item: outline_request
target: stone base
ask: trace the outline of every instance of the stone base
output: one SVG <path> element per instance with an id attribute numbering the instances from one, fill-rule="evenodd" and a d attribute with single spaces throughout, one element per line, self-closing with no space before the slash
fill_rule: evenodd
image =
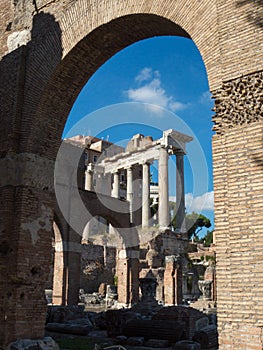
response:
<path id="1" fill-rule="evenodd" d="M 7 350 L 59 350 L 59 347 L 57 343 L 50 337 L 44 337 L 46 338 L 34 340 L 30 339 L 21 339 L 11 343 L 8 345 Z"/>
<path id="2" fill-rule="evenodd" d="M 209 311 L 216 313 L 216 302 L 212 300 L 198 299 L 198 300 L 192 303 L 191 302 L 191 307 L 201 311 Z"/>
<path id="3" fill-rule="evenodd" d="M 158 304 L 159 303 L 155 300 L 151 300 L 153 301 L 140 301 L 131 308 L 132 311 L 138 313 L 145 316 L 149 316 L 159 311 L 162 307 L 162 305 Z"/>

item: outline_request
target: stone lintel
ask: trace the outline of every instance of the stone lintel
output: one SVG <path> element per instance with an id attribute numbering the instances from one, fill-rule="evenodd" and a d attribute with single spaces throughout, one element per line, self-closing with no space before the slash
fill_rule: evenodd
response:
<path id="1" fill-rule="evenodd" d="M 174 130 L 170 129 L 163 132 L 163 136 L 161 140 L 161 144 L 169 150 L 174 153 L 181 151 L 186 154 L 186 143 L 187 143 L 193 140 L 193 137 L 187 135 Z"/>
<path id="2" fill-rule="evenodd" d="M 192 141 L 193 139 L 192 137 L 174 130 L 170 129 L 163 132 L 163 137 L 157 140 L 152 142 L 152 144 L 144 147 L 138 147 L 136 151 L 130 152 L 126 152 L 118 154 L 113 157 L 104 159 L 100 164 L 105 168 L 105 173 L 114 172 L 119 169 L 126 169 L 136 164 L 142 164 L 146 161 L 150 163 L 154 161 L 159 159 L 159 152 L 160 148 L 166 148 L 169 154 L 175 154 L 179 152 L 186 154 L 186 143 Z"/>

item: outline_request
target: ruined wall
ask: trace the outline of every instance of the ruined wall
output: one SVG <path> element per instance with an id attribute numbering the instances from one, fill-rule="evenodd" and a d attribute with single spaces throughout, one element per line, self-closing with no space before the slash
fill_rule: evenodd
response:
<path id="1" fill-rule="evenodd" d="M 87 245 L 82 245 L 81 262 L 81 266 L 80 287 L 83 288 L 85 293 L 98 292 L 99 287 L 101 283 L 113 284 L 114 280 L 116 264 L 116 248 L 105 247 L 91 244 Z"/>
<path id="2" fill-rule="evenodd" d="M 262 1 L 230 0 L 189 0 L 171 1 L 123 0 L 85 1 L 38 0 L 33 2 L 24 0 L 2 0 L 0 6 L 0 52 L 2 59 L 0 63 L 0 98 L 1 118 L 0 141 L 1 156 L 0 223 L 0 345 L 20 337 L 42 337 L 44 333 L 45 307 L 41 297 L 49 270 L 47 263 L 51 259 L 52 203 L 53 164 L 66 118 L 78 94 L 85 83 L 101 64 L 121 49 L 139 40 L 157 35 L 181 35 L 192 39 L 200 51 L 207 70 L 210 88 L 216 99 L 216 135 L 213 139 L 217 257 L 218 267 L 218 294 L 220 349 L 262 349 L 262 297 L 261 284 L 263 272 L 262 249 L 262 190 L 260 186 L 262 180 L 262 95 L 256 96 L 255 76 L 262 83 L 262 75 L 258 76 L 263 67 Z M 13 176 L 11 163 L 20 169 L 19 176 Z M 238 84 L 242 80 L 243 88 Z"/>

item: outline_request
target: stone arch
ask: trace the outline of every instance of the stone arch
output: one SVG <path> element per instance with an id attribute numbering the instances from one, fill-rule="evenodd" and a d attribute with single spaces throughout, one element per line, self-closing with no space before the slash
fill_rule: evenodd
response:
<path id="1" fill-rule="evenodd" d="M 46 268 L 41 277 L 38 269 L 31 267 L 50 258 L 48 253 L 44 253 L 49 244 L 47 234 L 51 234 L 50 219 L 53 206 L 51 191 L 53 166 L 64 122 L 74 100 L 86 80 L 108 57 L 127 45 L 144 38 L 149 27 L 148 36 L 174 34 L 173 29 L 167 34 L 165 23 L 177 24 L 194 40 L 205 62 L 210 88 L 216 99 L 216 134 L 213 141 L 214 157 L 216 232 L 218 265 L 217 275 L 219 315 L 220 349 L 235 348 L 243 349 L 262 348 L 262 317 L 263 301 L 261 289 L 256 287 L 262 275 L 262 186 L 262 101 L 263 41 L 261 7 L 258 1 L 161 0 L 93 1 L 41 1 L 41 7 L 34 9 L 32 2 L 18 0 L 20 10 L 13 12 L 10 0 L 2 0 L 0 9 L 3 19 L 3 29 L 0 36 L 2 58 L 0 67 L 1 107 L 3 126 L 0 136 L 1 146 L 1 170 L 4 180 L 1 184 L 1 200 L 6 205 L 0 208 L 1 249 L 0 262 L 1 266 L 0 331 L 0 343 L 5 344 L 17 338 L 30 337 L 42 337 L 44 333 L 45 307 L 39 291 L 43 286 L 43 280 L 47 273 Z M 34 13 L 34 29 L 31 43 L 27 38 L 19 48 L 11 48 L 6 55 L 7 38 L 31 27 L 32 13 Z M 31 320 L 25 317 L 29 307 L 25 300 L 20 299 L 22 288 L 34 304 Z M 130 32 L 120 19 L 131 19 L 139 15 L 138 20 Z M 16 177 L 7 165 L 12 163 L 21 168 L 21 173 L 26 176 Z M 76 58 L 85 58 L 87 52 L 90 59 L 85 70 L 81 72 L 81 63 Z M 141 19 L 153 15 L 140 33 Z M 83 81 L 74 74 L 78 72 L 88 74 Z M 69 70 L 71 59 L 79 70 Z M 66 101 L 62 106 L 56 95 L 63 96 Z M 5 248 L 15 241 L 12 251 Z M 242 298 L 236 293 L 242 289 Z M 46 172 L 45 180 L 39 175 Z M 107 27 L 108 32 L 99 37 Z M 23 326 L 26 318 L 29 326 Z M 244 88 L 240 90 L 240 79 Z M 87 41 L 94 34 L 93 41 Z M 20 11 L 23 4 L 25 11 Z M 251 266 L 255 267 L 251 274 Z"/>
<path id="2" fill-rule="evenodd" d="M 80 35 L 80 25 L 82 25 L 78 17 L 65 32 L 62 31 L 62 42 L 65 46 L 63 49 L 63 56 L 61 62 L 55 66 L 47 80 L 45 87 L 41 92 L 40 101 L 32 116 L 33 122 L 27 145 L 34 153 L 43 153 L 44 146 L 46 156 L 54 159 L 57 148 L 54 141 L 57 135 L 61 135 L 66 119 L 73 104 L 83 86 L 98 68 L 108 59 L 122 49 L 133 43 L 150 37 L 166 35 L 180 36 L 195 40 L 198 35 L 194 31 L 199 31 L 189 27 L 189 23 L 181 23 L 186 27 L 190 29 L 189 33 L 180 25 L 176 21 L 176 16 L 165 16 L 144 12 L 126 15 L 116 18 L 97 26 L 87 33 Z M 61 19 L 62 27 L 64 23 L 73 9 L 71 7 Z M 199 49 L 201 53 L 203 48 L 203 57 L 208 56 L 203 47 L 205 43 L 200 41 Z M 41 139 L 45 140 L 47 136 L 51 140 L 49 149 L 47 149 L 47 143 L 42 144 Z M 77 33 L 72 37 L 72 30 Z M 49 53 L 47 47 L 47 61 Z M 71 47 L 73 41 L 75 45 Z M 206 60 L 209 61 L 209 55 Z M 46 119 L 47 114 L 50 117 Z M 43 127 L 39 123 L 43 123 Z"/>
<path id="3" fill-rule="evenodd" d="M 81 260 L 81 246 L 82 236 L 80 231 L 75 231 L 68 223 L 66 219 L 58 208 L 55 209 L 53 228 L 55 239 L 55 252 L 54 267 L 53 290 L 53 304 L 60 305 L 76 305 L 78 302 L 78 298 L 80 278 Z M 90 218 L 100 216 L 106 219 L 117 231 L 122 238 L 124 247 L 132 249 L 137 248 L 138 244 L 138 235 L 137 231 L 134 227 L 130 227 L 129 212 L 129 206 L 128 202 L 123 201 L 107 196 L 88 191 L 79 190 L 80 197 L 88 210 L 86 214 L 84 211 L 82 222 L 80 226 L 84 229 Z M 114 210 L 120 207 L 126 209 L 126 213 L 120 213 Z"/>

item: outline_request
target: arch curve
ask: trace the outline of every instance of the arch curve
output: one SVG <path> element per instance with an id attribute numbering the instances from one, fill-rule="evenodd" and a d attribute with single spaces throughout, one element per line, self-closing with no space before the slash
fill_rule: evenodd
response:
<path id="1" fill-rule="evenodd" d="M 66 38 L 74 27 L 77 34 L 79 31 L 80 21 L 74 22 L 65 32 L 61 28 L 61 40 L 64 46 L 63 51 L 63 57 L 60 63 L 55 67 L 50 75 L 46 77 L 46 83 L 42 92 L 40 100 L 34 113 L 30 135 L 27 147 L 32 152 L 42 155 L 45 149 L 46 157 L 54 159 L 58 148 L 59 138 L 62 134 L 63 128 L 70 110 L 83 86 L 102 64 L 119 51 L 128 46 L 138 41 L 151 37 L 168 35 L 185 37 L 191 39 L 192 37 L 185 29 L 170 18 L 156 14 L 148 13 L 137 13 L 115 18 L 95 28 L 80 39 L 81 35 L 76 34 L 72 41 L 76 44 L 69 50 Z M 49 148 L 46 142 L 42 144 L 41 140 L 47 137 L 51 140 Z M 64 19 L 60 21 L 64 24 Z M 43 123 L 42 127 L 39 123 Z"/>

